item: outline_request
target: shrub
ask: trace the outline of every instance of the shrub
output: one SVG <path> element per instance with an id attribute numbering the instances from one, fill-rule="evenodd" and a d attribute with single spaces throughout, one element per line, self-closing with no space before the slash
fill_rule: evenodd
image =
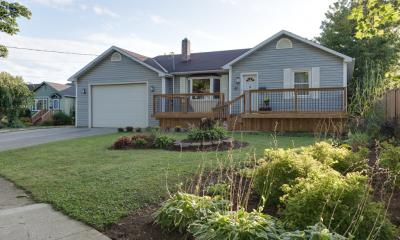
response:
<path id="1" fill-rule="evenodd" d="M 254 181 L 254 186 L 257 193 L 268 201 L 277 204 L 279 203 L 279 197 L 283 195 L 281 188 L 284 184 L 291 184 L 297 177 L 306 177 L 311 170 L 312 169 L 318 170 L 324 167 L 321 163 L 315 160 L 310 156 L 306 154 L 300 154 L 296 153 L 296 150 L 272 149 L 265 149 L 265 162 L 260 165 L 256 170 Z"/>
<path id="2" fill-rule="evenodd" d="M 207 195 L 212 196 L 220 196 L 226 198 L 228 198 L 230 194 L 230 185 L 226 183 L 218 183 L 214 184 L 207 186 L 206 191 Z"/>
<path id="3" fill-rule="evenodd" d="M 396 118 L 392 120 L 383 122 L 380 126 L 379 132 L 381 139 L 399 138 L 400 136 L 400 127 Z"/>
<path id="4" fill-rule="evenodd" d="M 72 123 L 72 118 L 64 113 L 60 111 L 54 113 L 52 117 L 54 122 L 54 125 L 58 126 L 61 125 L 71 125 Z"/>
<path id="5" fill-rule="evenodd" d="M 224 211 L 228 210 L 229 206 L 229 202 L 228 201 L 217 198 L 208 197 L 208 196 L 201 197 L 186 193 L 178 192 L 172 197 L 163 204 L 161 208 L 155 213 L 155 223 L 159 224 L 162 228 L 170 231 L 174 230 L 178 230 L 181 232 L 186 231 L 187 227 L 191 224 L 198 220 L 202 220 L 213 213 L 219 211 Z"/>
<path id="6" fill-rule="evenodd" d="M 209 130 L 215 127 L 216 123 L 215 121 L 210 118 L 204 118 L 200 120 L 199 128 L 202 130 Z"/>
<path id="7" fill-rule="evenodd" d="M 371 231 L 379 231 L 379 239 L 393 239 L 395 233 L 393 227 L 383 214 L 384 210 L 383 206 L 372 202 L 369 195 L 370 190 L 367 183 L 367 177 L 363 176 L 359 173 L 350 173 L 344 176 L 334 170 L 330 170 L 326 169 L 325 171 L 314 171 L 305 178 L 299 178 L 291 185 L 286 185 L 282 188 L 286 194 L 281 199 L 284 205 L 282 212 L 283 219 L 289 227 L 303 229 L 309 225 L 319 221 L 333 229 L 340 234 L 354 235 L 356 239 L 366 239 Z M 374 225 L 375 220 L 384 223 L 379 229 L 379 225 Z M 384 236 L 391 236 L 387 238 Z"/>
<path id="8" fill-rule="evenodd" d="M 280 239 L 285 240 L 347 240 L 348 238 L 333 232 L 331 232 L 321 223 L 319 223 L 312 226 L 307 227 L 307 229 L 303 231 L 299 231 L 299 230 L 291 232 L 286 232 L 280 235 Z"/>
<path id="9" fill-rule="evenodd" d="M 118 130 L 117 128 L 118 132 L 124 132 L 124 128 L 118 128 Z"/>
<path id="10" fill-rule="evenodd" d="M 348 138 L 346 141 L 351 147 L 354 151 L 356 151 L 360 149 L 362 147 L 366 147 L 369 145 L 370 141 L 370 137 L 368 134 L 360 132 L 357 132 L 353 133 L 349 132 L 348 134 Z"/>
<path id="11" fill-rule="evenodd" d="M 357 152 L 350 151 L 349 149 L 342 147 L 335 147 L 331 144 L 326 142 L 320 142 L 308 147 L 300 148 L 297 152 L 300 154 L 308 154 L 312 156 L 316 160 L 333 168 L 341 173 L 345 173 L 353 171 L 358 171 L 368 168 L 367 162 L 369 151 L 368 149 L 363 147 L 359 147 Z"/>
<path id="12" fill-rule="evenodd" d="M 137 128 L 134 130 L 138 133 L 142 132 L 142 128 Z"/>
<path id="13" fill-rule="evenodd" d="M 125 149 L 131 146 L 132 144 L 132 139 L 130 137 L 124 136 L 119 137 L 114 143 L 113 146 L 114 149 Z"/>
<path id="14" fill-rule="evenodd" d="M 20 121 L 21 121 L 23 125 L 27 126 L 31 126 L 32 124 L 31 118 L 27 117 L 20 117 Z"/>
<path id="15" fill-rule="evenodd" d="M 126 129 L 127 132 L 133 132 L 133 130 L 134 128 L 130 126 L 127 126 Z"/>
<path id="16" fill-rule="evenodd" d="M 172 137 L 166 135 L 162 135 L 155 138 L 154 142 L 154 146 L 157 148 L 165 149 L 166 148 L 170 145 L 174 143 L 175 141 L 176 140 Z"/>
<path id="17" fill-rule="evenodd" d="M 218 212 L 212 215 L 203 221 L 197 221 L 189 226 L 189 232 L 192 233 L 197 240 L 231 240 L 268 239 L 280 239 L 279 236 L 282 230 L 277 225 L 275 219 L 267 215 L 255 211 L 250 213 L 241 209 L 237 211 L 221 213 Z"/>
<path id="18" fill-rule="evenodd" d="M 50 119 L 52 120 L 47 120 L 42 122 L 41 125 L 42 126 L 54 126 L 55 124 L 54 125 L 54 120 Z"/>
<path id="19" fill-rule="evenodd" d="M 24 118 L 31 118 L 32 114 L 30 109 L 26 108 L 27 109 L 21 109 L 21 112 L 19 113 L 19 117 Z"/>
<path id="20" fill-rule="evenodd" d="M 198 128 L 194 128 L 190 129 L 188 135 L 188 139 L 194 141 L 200 141 L 215 140 L 219 140 L 225 138 L 227 134 L 227 132 L 224 128 L 215 126 L 217 127 L 210 128 L 212 129 L 205 130 Z"/>
<path id="21" fill-rule="evenodd" d="M 143 147 L 147 145 L 147 143 L 148 143 L 146 139 L 140 138 L 138 139 L 137 139 L 132 143 L 135 145 L 139 147 Z"/>
<path id="22" fill-rule="evenodd" d="M 388 143 L 382 143 L 381 145 L 382 147 L 379 156 L 379 165 L 382 167 L 394 172 L 399 172 L 400 170 L 400 147 L 396 147 Z"/>

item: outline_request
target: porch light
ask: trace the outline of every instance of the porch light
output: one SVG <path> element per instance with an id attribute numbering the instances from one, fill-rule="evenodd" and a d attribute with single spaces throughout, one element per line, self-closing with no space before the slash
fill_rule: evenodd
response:
<path id="1" fill-rule="evenodd" d="M 154 86 L 150 86 L 151 93 L 152 92 L 156 91 L 155 90 L 155 87 Z"/>
<path id="2" fill-rule="evenodd" d="M 86 88 L 83 88 L 81 92 L 82 94 L 86 94 Z"/>
<path id="3" fill-rule="evenodd" d="M 236 84 L 240 84 L 240 77 L 236 77 Z"/>

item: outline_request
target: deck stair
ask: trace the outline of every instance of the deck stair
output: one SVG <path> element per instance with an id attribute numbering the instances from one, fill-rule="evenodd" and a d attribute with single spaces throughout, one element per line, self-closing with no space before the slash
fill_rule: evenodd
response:
<path id="1" fill-rule="evenodd" d="M 31 118 L 32 124 L 34 125 L 38 125 L 42 123 L 51 119 L 53 114 L 53 111 L 51 110 L 44 109 L 35 113 Z"/>

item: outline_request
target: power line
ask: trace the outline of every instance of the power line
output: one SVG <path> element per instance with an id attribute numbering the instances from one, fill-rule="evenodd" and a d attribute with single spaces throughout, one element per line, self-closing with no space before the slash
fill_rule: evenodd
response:
<path id="1" fill-rule="evenodd" d="M 9 46 L 5 46 L 8 48 L 20 50 L 24 50 L 40 52 L 54 53 L 63 54 L 77 55 L 92 56 L 98 56 L 97 54 L 83 53 L 71 52 L 63 51 L 49 50 L 41 49 L 27 48 L 21 47 Z"/>

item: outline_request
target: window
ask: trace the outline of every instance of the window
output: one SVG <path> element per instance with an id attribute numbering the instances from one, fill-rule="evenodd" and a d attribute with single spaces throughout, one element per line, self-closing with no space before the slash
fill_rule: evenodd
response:
<path id="1" fill-rule="evenodd" d="M 215 77 L 216 78 L 212 77 L 208 78 L 192 78 L 191 81 L 191 93 L 216 93 L 220 92 L 221 88 L 220 83 L 220 79 Z M 198 96 L 196 97 L 192 97 L 197 99 L 201 98 L 205 98 L 203 97 Z M 219 98 L 217 97 L 219 96 L 214 96 L 215 99 Z"/>
<path id="2" fill-rule="evenodd" d="M 45 110 L 43 109 L 48 109 L 47 100 L 48 99 L 35 99 L 35 102 L 33 110 L 36 111 Z"/>
<path id="3" fill-rule="evenodd" d="M 210 88 L 210 79 L 193 79 L 192 82 L 192 93 L 210 93 L 211 89 Z"/>
<path id="4" fill-rule="evenodd" d="M 53 99 L 53 109 L 58 110 L 60 108 L 59 99 Z"/>
<path id="5" fill-rule="evenodd" d="M 310 88 L 310 72 L 308 71 L 295 71 L 294 74 L 294 88 L 301 89 L 306 89 Z M 308 96 L 310 92 L 306 91 L 302 91 L 297 94 L 304 96 Z"/>
<path id="6" fill-rule="evenodd" d="M 276 47 L 276 49 L 281 49 L 292 48 L 292 41 L 290 39 L 286 38 L 282 38 L 277 42 Z"/>
<path id="7" fill-rule="evenodd" d="M 111 61 L 121 61 L 122 57 L 120 53 L 116 52 L 112 54 L 111 57 Z"/>

